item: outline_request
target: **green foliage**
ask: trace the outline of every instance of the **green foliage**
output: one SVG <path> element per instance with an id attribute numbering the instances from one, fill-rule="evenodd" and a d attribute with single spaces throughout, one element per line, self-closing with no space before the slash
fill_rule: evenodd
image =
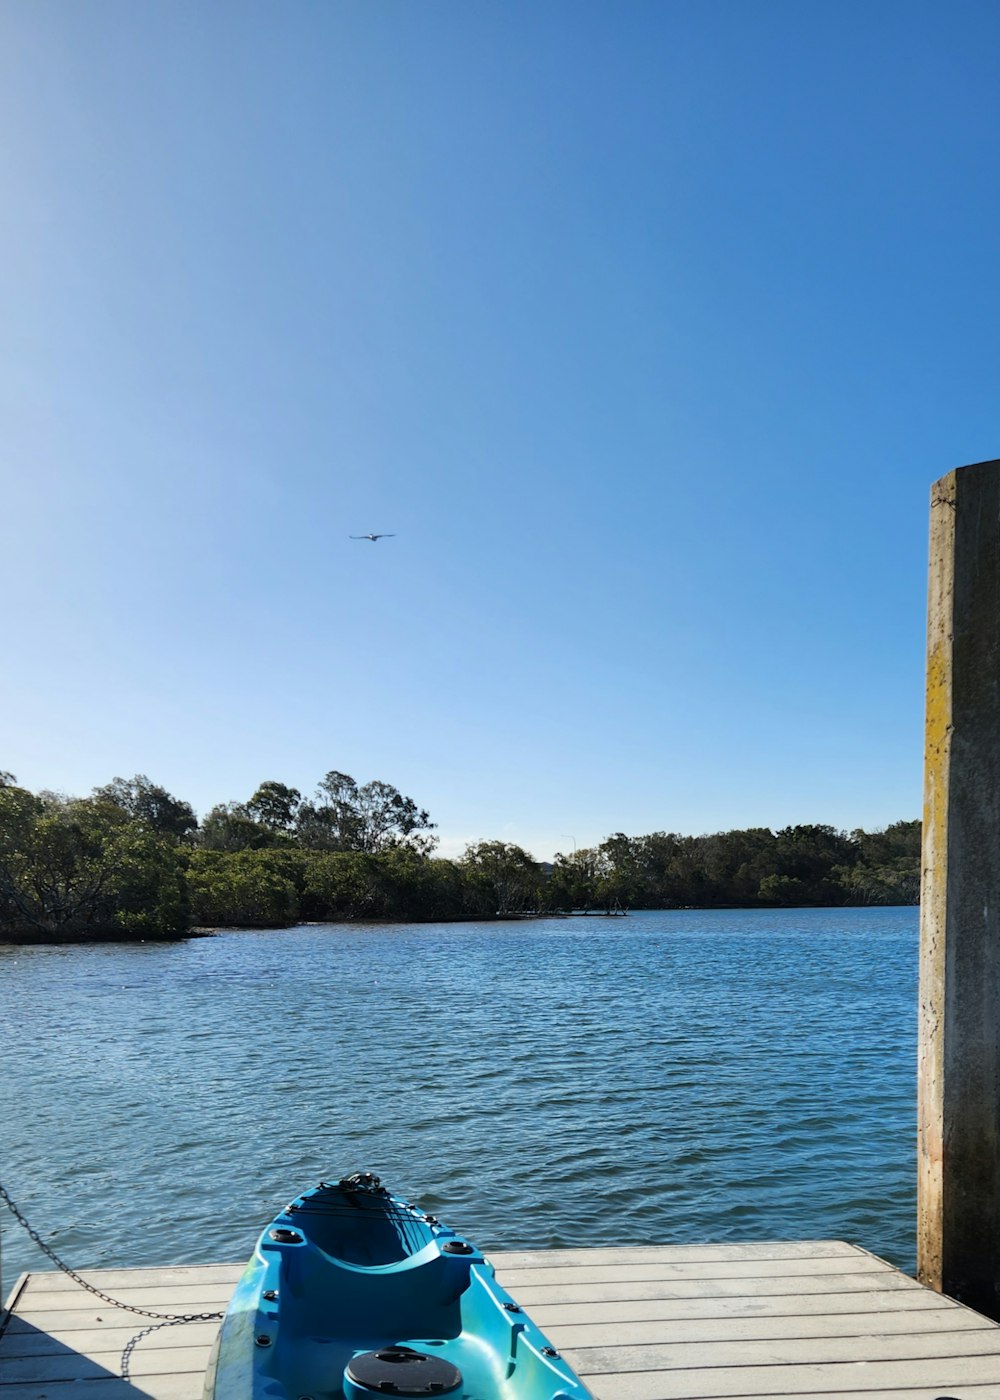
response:
<path id="1" fill-rule="evenodd" d="M 301 794 L 298 790 L 274 781 L 264 781 L 245 805 L 249 817 L 272 832 L 280 834 L 290 834 L 294 827 L 297 813 L 301 803 Z"/>
<path id="2" fill-rule="evenodd" d="M 896 822 L 882 831 L 868 833 L 859 830 L 852 833 L 851 842 L 857 854 L 856 862 L 833 871 L 841 885 L 848 893 L 850 903 L 879 905 L 888 904 L 914 904 L 918 902 L 920 889 L 921 826 L 920 821 Z"/>
<path id="3" fill-rule="evenodd" d="M 765 877 L 760 883 L 759 898 L 764 903 L 777 905 L 781 907 L 799 907 L 815 903 L 809 886 L 806 881 L 790 875 L 773 873 Z"/>
<path id="4" fill-rule="evenodd" d="M 143 774 L 128 780 L 117 778 L 104 787 L 94 789 L 93 797 L 96 801 L 114 804 L 129 816 L 142 823 L 158 835 L 184 840 L 197 828 L 197 817 L 189 804 L 174 797 L 163 788 L 154 784 Z"/>
<path id="5" fill-rule="evenodd" d="M 383 901 L 379 917 L 397 919 L 412 919 L 430 921 L 467 917 L 464 901 L 464 890 L 459 870 L 453 862 L 431 858 L 421 851 L 404 845 L 395 847 L 372 859 L 379 870 L 378 887 Z"/>
<path id="6" fill-rule="evenodd" d="M 185 857 L 174 841 L 129 816 L 115 802 L 33 795 L 15 786 L 0 787 L 0 919 L 10 933 L 23 937 L 66 939 L 98 937 L 166 937 L 182 935 L 188 928 L 189 912 L 184 872 Z"/>
<path id="7" fill-rule="evenodd" d="M 310 853 L 306 864 L 303 906 L 309 918 L 446 920 L 475 916 L 468 904 L 468 889 L 461 870 L 454 862 L 436 859 L 407 847 L 397 847 L 377 855 L 361 852 L 336 852 Z"/>
<path id="8" fill-rule="evenodd" d="M 593 908 L 596 901 L 590 858 L 594 853 L 584 848 L 568 856 L 557 852 L 550 875 L 543 890 L 543 908 L 552 911 Z"/>
<path id="9" fill-rule="evenodd" d="M 198 837 L 200 846 L 207 850 L 223 852 L 235 852 L 261 849 L 275 844 L 276 834 L 270 827 L 254 819 L 245 804 L 229 803 L 218 805 L 210 810 L 202 822 Z"/>
<path id="10" fill-rule="evenodd" d="M 299 843 L 307 848 L 330 851 L 356 851 L 372 854 L 403 847 L 428 855 L 436 842 L 428 833 L 435 827 L 426 811 L 418 808 L 413 800 L 400 794 L 395 787 L 380 781 L 372 781 L 360 786 L 348 775 L 332 769 L 319 784 L 315 801 L 302 803 L 298 809 L 296 827 Z"/>
<path id="11" fill-rule="evenodd" d="M 537 910 L 540 906 L 540 868 L 528 852 L 515 844 L 498 841 L 483 841 L 468 846 L 461 862 L 468 887 L 467 901 L 471 912 L 487 916 Z"/>
<path id="12" fill-rule="evenodd" d="M 310 919 L 373 917 L 381 902 L 378 886 L 376 862 L 363 854 L 352 852 L 311 852 L 306 866 L 302 907 Z"/>
<path id="13" fill-rule="evenodd" d="M 574 907 L 602 907 L 612 891 L 623 905 L 644 908 L 689 907 L 730 907 L 915 903 L 919 894 L 920 822 L 899 822 L 879 833 L 852 832 L 850 836 L 826 825 L 798 825 L 777 831 L 756 828 L 689 837 L 660 832 L 633 839 L 617 833 L 593 852 L 576 852 L 572 861 L 557 856 L 552 888 L 573 897 Z"/>
<path id="14" fill-rule="evenodd" d="M 301 919 L 437 920 L 502 917 L 538 910 L 916 903 L 919 894 L 920 822 L 898 822 L 881 831 L 844 833 L 825 825 L 755 828 L 690 837 L 661 831 L 634 837 L 616 831 L 598 846 L 557 855 L 552 866 L 539 865 L 525 849 L 502 840 L 474 842 L 458 862 L 432 858 L 433 826 L 427 813 L 389 784 L 373 781 L 363 785 L 333 769 L 320 782 L 314 801 L 303 801 L 298 790 L 273 780 L 263 781 L 247 801 L 217 804 L 196 830 L 192 808 L 143 776 L 115 779 L 85 800 L 26 791 L 6 772 L 0 772 L 0 936 L 46 939 L 178 936 L 195 926 L 285 926 Z"/>
<path id="15" fill-rule="evenodd" d="M 273 927 L 291 925 L 299 916 L 299 886 L 301 879 L 301 866 L 295 854 L 276 850 L 246 850 L 235 851 L 197 850 L 191 854 L 188 875 L 192 916 L 196 927 L 230 926 Z"/>

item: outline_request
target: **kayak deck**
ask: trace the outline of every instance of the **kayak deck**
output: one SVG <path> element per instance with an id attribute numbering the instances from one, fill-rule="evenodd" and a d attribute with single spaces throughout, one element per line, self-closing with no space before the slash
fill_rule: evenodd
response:
<path id="1" fill-rule="evenodd" d="M 428 1212 L 391 1193 L 374 1173 L 364 1172 L 306 1189 L 264 1228 L 229 1304 L 206 1375 L 205 1400 L 377 1400 L 389 1396 L 405 1400 L 591 1400 L 578 1378 L 522 1307 L 497 1282 L 494 1269 L 478 1248 Z"/>
<path id="2" fill-rule="evenodd" d="M 933 1292 L 863 1250 L 839 1242 L 785 1242 L 768 1244 L 664 1246 L 489 1252 L 500 1283 L 526 1308 L 598 1400 L 706 1400 L 710 1397 L 823 1397 L 828 1400 L 933 1400 L 944 1394 L 971 1400 L 1000 1400 L 1000 1326 Z M 99 1302 L 56 1272 L 24 1274 L 12 1290 L 10 1322 L 0 1339 L 0 1400 L 55 1400 L 71 1390 L 74 1400 L 199 1400 L 216 1324 L 195 1323 L 154 1332 L 139 1342 L 132 1354 L 130 1383 L 116 1376 L 122 1350 L 145 1322 Z M 232 1265 L 88 1271 L 86 1279 L 125 1302 L 168 1313 L 224 1309 L 244 1266 Z"/>

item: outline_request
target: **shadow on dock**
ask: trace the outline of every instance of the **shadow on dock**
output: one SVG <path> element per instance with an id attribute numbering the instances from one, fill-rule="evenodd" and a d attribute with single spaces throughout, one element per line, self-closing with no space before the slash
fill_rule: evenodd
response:
<path id="1" fill-rule="evenodd" d="M 11 1400 L 21 1400 L 22 1395 L 40 1397 L 46 1390 L 69 1382 L 74 1384 L 74 1394 L 87 1400 L 150 1400 L 150 1393 L 134 1380 L 123 1378 L 119 1370 L 119 1357 L 108 1356 L 105 1363 L 25 1321 L 14 1316 L 3 1329 L 3 1394 Z M 93 1338 L 85 1333 L 81 1339 L 81 1346 L 92 1345 Z"/>

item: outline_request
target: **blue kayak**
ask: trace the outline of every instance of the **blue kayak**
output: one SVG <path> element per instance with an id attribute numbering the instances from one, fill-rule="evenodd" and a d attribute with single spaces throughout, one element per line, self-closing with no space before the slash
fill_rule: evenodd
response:
<path id="1" fill-rule="evenodd" d="M 390 1194 L 372 1173 L 360 1173 L 333 1184 L 325 1182 L 296 1198 L 264 1231 L 229 1304 L 207 1369 L 204 1400 L 369 1400 L 372 1396 L 425 1397 L 447 1395 L 456 1400 L 592 1400 L 579 1379 L 496 1279 L 493 1268 L 479 1250 L 419 1208 Z"/>

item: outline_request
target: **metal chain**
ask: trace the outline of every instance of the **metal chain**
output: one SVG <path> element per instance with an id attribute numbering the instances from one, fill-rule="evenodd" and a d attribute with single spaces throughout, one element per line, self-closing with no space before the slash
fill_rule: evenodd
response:
<path id="1" fill-rule="evenodd" d="M 177 1317 L 170 1320 L 151 1324 L 134 1335 L 128 1342 L 123 1350 L 120 1360 L 120 1374 L 123 1379 L 130 1380 L 130 1366 L 132 1354 L 137 1344 L 147 1336 L 162 1329 L 190 1321 L 194 1319 L 183 1317 Z M 218 1314 L 214 1316 L 222 1316 Z"/>
<path id="2" fill-rule="evenodd" d="M 31 1239 L 56 1266 L 82 1288 L 105 1303 L 137 1315 L 157 1320 L 167 1324 L 185 1323 L 199 1321 L 219 1321 L 225 1315 L 221 1312 L 209 1312 L 182 1314 L 170 1314 L 153 1311 L 125 1303 L 115 1299 L 88 1282 L 55 1254 L 25 1218 L 0 1182 L 0 1198 Z"/>

